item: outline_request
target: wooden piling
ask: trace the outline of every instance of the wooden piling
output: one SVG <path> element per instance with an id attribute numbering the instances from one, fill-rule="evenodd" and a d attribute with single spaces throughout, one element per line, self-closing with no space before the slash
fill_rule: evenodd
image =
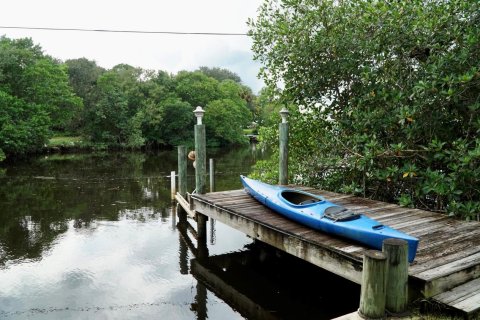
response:
<path id="1" fill-rule="evenodd" d="M 171 201 L 173 202 L 175 201 L 176 189 L 176 175 L 175 171 L 171 171 Z"/>
<path id="2" fill-rule="evenodd" d="M 196 192 L 200 194 L 205 194 L 206 192 L 206 157 L 205 125 L 201 124 L 197 124 L 195 127 L 195 157 L 196 167 L 195 171 L 196 183 Z"/>
<path id="3" fill-rule="evenodd" d="M 210 188 L 210 192 L 214 192 L 215 190 L 215 162 L 213 158 L 210 158 L 209 161 L 209 176 Z"/>
<path id="4" fill-rule="evenodd" d="M 288 132 L 289 126 L 287 122 L 283 122 L 279 124 L 279 185 L 288 185 Z"/>
<path id="5" fill-rule="evenodd" d="M 386 299 L 386 308 L 390 313 L 399 314 L 406 312 L 408 303 L 408 245 L 407 241 L 400 239 L 386 239 L 383 243 L 382 251 L 386 254 L 388 263 Z"/>
<path id="6" fill-rule="evenodd" d="M 186 146 L 180 145 L 182 146 L 178 146 L 178 192 L 181 196 L 185 198 L 186 197 L 187 187 L 187 151 Z"/>
<path id="7" fill-rule="evenodd" d="M 197 212 L 197 216 L 196 214 L 197 220 L 197 228 L 198 240 L 202 239 L 202 240 L 207 238 L 207 223 L 208 217 L 204 215 Z"/>
<path id="8" fill-rule="evenodd" d="M 172 204 L 170 211 L 171 224 L 172 230 L 175 230 L 177 222 L 177 207 L 179 207 L 179 205 L 177 204 Z"/>
<path id="9" fill-rule="evenodd" d="M 365 251 L 363 262 L 363 268 L 360 303 L 359 312 L 360 316 L 366 319 L 383 319 L 385 314 L 386 294 L 386 282 L 387 260 L 386 254 L 382 252 L 373 250 Z"/>

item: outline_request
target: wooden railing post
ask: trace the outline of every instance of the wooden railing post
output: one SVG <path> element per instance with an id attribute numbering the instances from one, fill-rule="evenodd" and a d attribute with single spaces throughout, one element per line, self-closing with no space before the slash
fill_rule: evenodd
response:
<path id="1" fill-rule="evenodd" d="M 366 319 L 377 319 L 384 318 L 385 313 L 386 285 L 387 258 L 385 253 L 378 251 L 370 250 L 365 252 L 363 262 L 363 267 L 360 302 L 359 312 L 360 316 Z"/>
<path id="2" fill-rule="evenodd" d="M 289 111 L 284 107 L 280 112 L 283 121 L 279 124 L 279 185 L 288 185 L 288 132 L 289 126 L 287 120 L 288 115 Z"/>
<path id="3" fill-rule="evenodd" d="M 393 314 L 401 314 L 406 312 L 408 303 L 408 245 L 407 241 L 400 239 L 386 239 L 383 243 L 383 252 L 386 253 L 388 263 L 386 299 L 386 309 Z"/>
<path id="4" fill-rule="evenodd" d="M 182 145 L 178 147 L 178 192 L 181 196 L 185 198 L 186 197 L 187 187 L 187 151 L 186 146 Z"/>

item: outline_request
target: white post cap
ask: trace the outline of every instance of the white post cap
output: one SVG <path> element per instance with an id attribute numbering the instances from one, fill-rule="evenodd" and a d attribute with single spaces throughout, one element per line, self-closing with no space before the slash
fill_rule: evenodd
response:
<path id="1" fill-rule="evenodd" d="M 289 114 L 289 111 L 285 108 L 287 107 L 283 107 L 280 111 L 280 114 L 282 118 L 282 123 L 287 123 L 287 119 Z"/>
<path id="2" fill-rule="evenodd" d="M 201 125 L 202 123 L 202 119 L 205 112 L 202 107 L 198 106 L 197 106 L 195 110 L 193 111 L 197 119 L 197 125 Z"/>

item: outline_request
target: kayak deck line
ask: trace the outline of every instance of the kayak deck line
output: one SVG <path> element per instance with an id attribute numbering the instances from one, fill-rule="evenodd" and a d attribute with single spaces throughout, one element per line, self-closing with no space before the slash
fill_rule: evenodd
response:
<path id="1" fill-rule="evenodd" d="M 407 208 L 388 203 L 299 186 L 291 187 L 320 196 L 351 211 L 363 214 L 379 222 L 420 239 L 415 260 L 409 267 L 409 285 L 412 298 L 430 298 L 439 295 L 445 301 L 446 292 L 473 281 L 477 284 L 472 291 L 480 292 L 480 277 L 480 223 L 454 220 L 439 213 Z M 354 282 L 361 283 L 363 253 L 370 248 L 353 241 L 333 236 L 310 228 L 288 219 L 267 208 L 242 190 L 225 191 L 192 195 L 193 209 L 197 212 L 228 225 L 246 234 L 252 238 L 266 243 Z M 470 297 L 461 303 L 456 298 L 457 305 L 467 305 L 466 310 L 473 310 L 468 301 L 477 301 L 475 297 Z"/>

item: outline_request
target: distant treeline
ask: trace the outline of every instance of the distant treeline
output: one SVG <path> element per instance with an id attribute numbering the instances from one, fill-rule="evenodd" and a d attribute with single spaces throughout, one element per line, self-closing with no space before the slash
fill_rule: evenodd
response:
<path id="1" fill-rule="evenodd" d="M 12 39 L 0 37 L 0 161 L 6 157 L 25 154 L 41 150 L 52 135 L 81 136 L 93 147 L 124 147 L 128 148 L 172 146 L 185 143 L 192 144 L 194 119 L 193 111 L 196 106 L 202 106 L 207 112 L 204 119 L 209 146 L 239 144 L 246 141 L 242 130 L 254 121 L 259 122 L 262 113 L 250 88 L 242 84 L 240 77 L 227 69 L 202 67 L 195 71 L 182 71 L 176 74 L 159 71 L 146 70 L 121 63 L 108 70 L 85 58 L 62 61 L 44 54 L 40 46 L 33 43 L 31 39 Z"/>

